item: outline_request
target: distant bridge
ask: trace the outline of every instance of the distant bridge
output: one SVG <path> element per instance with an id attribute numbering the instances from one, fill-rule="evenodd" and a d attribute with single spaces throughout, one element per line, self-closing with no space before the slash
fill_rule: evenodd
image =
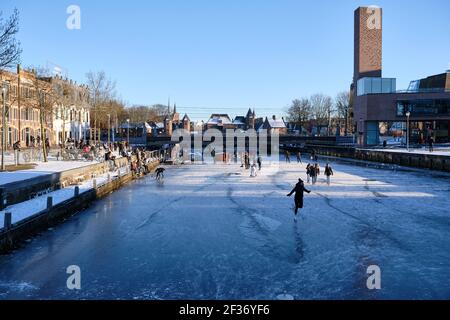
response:
<path id="1" fill-rule="evenodd" d="M 328 146 L 353 146 L 353 136 L 343 137 L 332 136 L 330 137 L 309 137 L 294 135 L 281 135 L 279 138 L 281 148 L 298 147 L 307 145 Z M 148 136 L 146 144 L 148 148 L 153 149 L 157 149 L 161 148 L 165 145 L 173 145 L 177 142 L 172 141 L 171 137 L 167 136 Z M 204 141 L 203 144 L 204 147 L 212 143 L 209 141 Z M 191 140 L 194 141 L 194 134 L 191 135 Z M 226 141 L 226 137 L 224 134 L 224 146 Z M 130 142 L 133 144 L 133 141 Z"/>

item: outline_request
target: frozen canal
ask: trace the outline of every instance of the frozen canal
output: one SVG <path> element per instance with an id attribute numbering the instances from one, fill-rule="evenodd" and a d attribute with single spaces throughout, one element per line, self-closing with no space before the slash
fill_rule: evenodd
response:
<path id="1" fill-rule="evenodd" d="M 302 217 L 295 223 L 293 217 L 293 199 L 285 197 L 299 177 L 306 178 L 304 166 L 283 163 L 279 172 L 275 166 L 263 169 L 261 176 L 253 179 L 237 165 L 169 167 L 164 184 L 157 184 L 151 177 L 133 183 L 58 226 L 29 241 L 23 248 L 7 256 L 0 256 L 0 299 L 254 299 L 273 299 L 285 294 L 298 299 L 450 299 L 450 178 L 438 173 L 393 171 L 338 164 L 334 164 L 335 174 L 332 186 L 326 186 L 321 175 L 317 186 L 308 186 L 313 192 L 306 196 Z M 71 291 L 66 288 L 66 267 L 77 264 L 81 269 L 81 291 Z M 367 268 L 370 264 L 381 267 L 382 290 L 370 291 L 366 288 Z"/>

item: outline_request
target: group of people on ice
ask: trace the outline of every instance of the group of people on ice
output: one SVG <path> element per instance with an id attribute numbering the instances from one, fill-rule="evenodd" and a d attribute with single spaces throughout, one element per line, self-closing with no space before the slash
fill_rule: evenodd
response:
<path id="1" fill-rule="evenodd" d="M 291 163 L 291 154 L 287 149 L 285 152 L 285 159 L 286 163 Z M 302 164 L 302 157 L 301 152 L 297 152 L 296 155 L 296 157 L 297 163 Z"/>
<path id="2" fill-rule="evenodd" d="M 295 194 L 294 202 L 295 206 L 295 221 L 297 221 L 297 217 L 299 210 L 303 208 L 304 200 L 304 196 L 305 192 L 308 194 L 312 192 L 306 188 L 304 181 L 300 178 L 294 189 L 286 196 L 290 197 Z M 317 155 L 315 153 L 311 153 L 311 160 L 316 162 L 312 164 L 308 163 L 306 168 L 307 180 L 308 184 L 316 185 L 318 177 L 321 173 L 321 169 L 319 164 Z M 331 185 L 331 177 L 335 174 L 330 164 L 327 163 L 324 170 L 324 174 L 326 178 L 327 185 Z M 286 154 L 287 158 L 288 159 L 289 154 Z M 290 159 L 285 161 L 290 162 Z"/>
<path id="3" fill-rule="evenodd" d="M 241 168 L 245 168 L 245 170 L 250 170 L 250 177 L 257 177 L 258 171 L 262 171 L 262 160 L 263 162 L 261 155 L 258 155 L 255 160 L 254 158 L 252 163 L 251 159 L 251 155 L 247 152 L 241 154 Z"/>
<path id="4" fill-rule="evenodd" d="M 314 163 L 316 164 L 308 164 L 306 168 L 307 179 L 307 183 L 310 183 L 314 185 L 317 183 L 318 176 L 321 174 L 321 169 L 319 163 Z M 327 184 L 330 185 L 331 183 L 331 178 L 334 174 L 334 172 L 331 166 L 327 163 L 325 168 L 324 173 L 326 177 Z"/>

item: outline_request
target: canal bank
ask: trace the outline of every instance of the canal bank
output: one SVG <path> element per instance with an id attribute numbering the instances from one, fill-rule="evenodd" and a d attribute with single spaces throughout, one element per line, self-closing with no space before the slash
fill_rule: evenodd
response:
<path id="1" fill-rule="evenodd" d="M 395 165 L 421 169 L 426 169 L 438 171 L 450 172 L 450 156 L 437 153 L 414 153 L 405 151 L 393 150 L 389 150 L 355 149 L 357 148 L 339 146 L 311 145 L 307 144 L 302 148 L 283 148 L 295 153 L 299 151 L 303 153 L 314 153 L 321 156 L 340 158 L 352 159 L 360 161 L 367 161 L 377 163 L 382 163 L 388 165 Z"/>
<path id="2" fill-rule="evenodd" d="M 130 164 L 127 158 L 116 159 L 117 171 L 111 172 L 109 163 L 96 164 L 78 169 L 69 170 L 61 173 L 49 175 L 15 183 L 15 188 L 3 189 L 3 203 L 8 203 L 8 207 L 4 208 L 0 227 L 2 223 L 4 228 L 0 228 L 0 253 L 5 253 L 18 246 L 26 239 L 40 232 L 60 223 L 66 218 L 84 210 L 97 200 L 105 197 L 132 181 L 141 177 L 130 170 Z M 159 161 L 155 159 L 147 164 L 147 171 L 151 172 L 159 165 Z M 45 208 L 37 209 L 42 202 L 46 202 Z M 20 199 L 28 199 L 28 201 L 20 201 Z"/>

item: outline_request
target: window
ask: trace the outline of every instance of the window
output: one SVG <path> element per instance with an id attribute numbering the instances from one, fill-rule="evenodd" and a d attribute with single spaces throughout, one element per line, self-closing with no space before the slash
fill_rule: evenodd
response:
<path id="1" fill-rule="evenodd" d="M 412 115 L 450 115 L 450 99 L 430 100 L 423 100 L 401 100 L 397 102 L 397 116 L 405 117 L 407 112 L 411 112 Z"/>
<path id="2" fill-rule="evenodd" d="M 392 93 L 396 92 L 396 78 L 374 78 L 366 77 L 358 80 L 357 85 L 357 95 L 360 96 L 369 94 Z"/>

